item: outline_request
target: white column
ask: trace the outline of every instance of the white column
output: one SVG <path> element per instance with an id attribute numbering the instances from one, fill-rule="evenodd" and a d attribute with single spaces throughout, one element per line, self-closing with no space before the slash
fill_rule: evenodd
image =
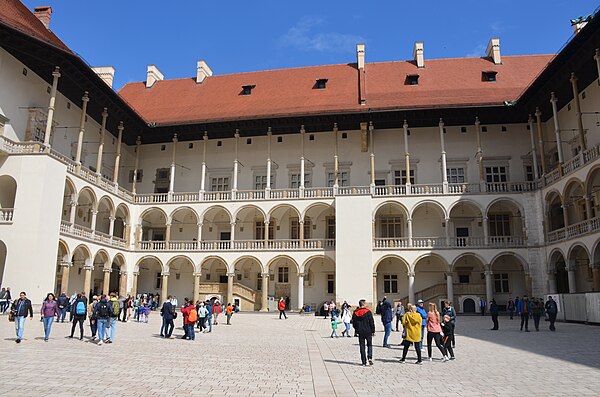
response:
<path id="1" fill-rule="evenodd" d="M 272 165 L 271 158 L 271 145 L 272 131 L 271 127 L 268 127 L 267 136 L 267 174 L 266 176 L 267 178 L 265 197 L 268 198 L 270 197 L 271 183 L 271 169 Z"/>
<path id="2" fill-rule="evenodd" d="M 576 275 L 575 268 L 575 261 L 571 260 L 569 260 L 569 266 L 567 267 L 568 275 L 568 279 L 569 293 L 576 293 L 577 291 Z"/>
<path id="3" fill-rule="evenodd" d="M 111 268 L 109 267 L 104 267 L 103 270 L 103 294 L 107 295 L 110 293 L 109 289 Z"/>
<path id="4" fill-rule="evenodd" d="M 60 73 L 60 69 L 57 65 L 52 73 L 53 79 L 50 95 L 50 100 L 48 108 L 48 113 L 45 131 L 44 141 L 44 145 L 49 152 L 50 146 L 50 138 L 52 130 L 53 114 L 54 116 L 57 89 L 58 80 L 61 75 Z"/>
<path id="5" fill-rule="evenodd" d="M 238 159 L 239 139 L 240 135 L 239 133 L 239 129 L 236 129 L 236 131 L 234 135 L 235 141 L 235 157 L 234 162 L 233 177 L 232 198 L 235 199 L 235 197 L 238 187 Z"/>
<path id="6" fill-rule="evenodd" d="M 334 187 L 334 194 L 337 193 L 337 190 L 339 186 L 339 170 L 338 147 L 338 128 L 337 123 L 334 123 L 333 131 L 334 135 Z"/>
<path id="7" fill-rule="evenodd" d="M 548 275 L 548 293 L 551 294 L 555 294 L 558 292 L 557 287 L 556 276 L 554 272 L 549 272 Z"/>
<path id="8" fill-rule="evenodd" d="M 559 169 L 562 173 L 562 166 L 564 162 L 564 159 L 561 138 L 561 134 L 558 116 L 557 103 L 557 98 L 554 92 L 552 92 L 550 101 L 552 105 L 553 116 L 555 132 L 555 136 L 559 161 Z"/>
<path id="9" fill-rule="evenodd" d="M 375 166 L 374 143 L 374 138 L 373 134 L 374 130 L 373 122 L 369 122 L 369 133 L 370 155 L 370 165 L 371 179 L 370 183 L 371 193 L 374 194 L 375 182 Z"/>
<path id="10" fill-rule="evenodd" d="M 114 223 L 116 219 L 114 216 L 110 216 L 109 219 L 109 235 L 112 236 L 114 235 Z"/>
<path id="11" fill-rule="evenodd" d="M 73 226 L 75 223 L 76 216 L 77 202 L 77 198 L 75 197 L 73 197 L 70 203 L 71 209 L 70 214 L 70 218 L 69 223 L 70 221 L 70 227 L 72 231 Z"/>
<path id="12" fill-rule="evenodd" d="M 447 274 L 446 272 L 447 290 L 447 297 L 448 301 L 454 303 L 454 299 L 453 282 L 453 276 L 452 272 L 448 272 Z"/>
<path id="13" fill-rule="evenodd" d="M 138 136 L 136 142 L 136 152 L 135 163 L 133 173 L 132 193 L 136 195 L 136 190 L 137 180 L 139 165 L 139 160 L 141 148 L 141 138 L 142 137 Z"/>
<path id="14" fill-rule="evenodd" d="M 169 272 L 163 272 L 162 275 L 161 295 L 161 302 L 165 302 L 167 300 L 168 294 L 168 286 Z"/>
<path id="15" fill-rule="evenodd" d="M 487 216 L 482 218 L 483 231 L 484 237 L 484 245 L 489 245 L 489 225 Z"/>
<path id="16" fill-rule="evenodd" d="M 405 162 L 406 182 L 405 186 L 406 190 L 406 194 L 411 194 L 410 170 L 410 155 L 408 141 L 408 125 L 406 120 L 404 120 L 403 129 L 404 140 Z M 409 244 L 413 244 L 410 241 Z"/>
<path id="17" fill-rule="evenodd" d="M 91 220 L 90 229 L 91 229 L 93 234 L 95 233 L 97 218 L 98 211 L 97 209 L 93 209 L 91 212 L 92 215 Z"/>
<path id="18" fill-rule="evenodd" d="M 303 247 L 304 249 L 304 240 L 305 236 L 304 235 L 304 221 L 303 219 L 299 219 L 299 242 L 301 250 Z"/>
<path id="19" fill-rule="evenodd" d="M 170 202 L 174 191 L 174 187 L 176 170 L 176 153 L 177 143 L 178 141 L 177 134 L 174 134 L 172 141 L 173 141 L 172 154 L 172 160 L 170 168 L 169 194 L 169 200 Z"/>
<path id="20" fill-rule="evenodd" d="M 268 289 L 269 277 L 269 273 L 267 272 L 268 273 L 263 273 L 261 274 L 262 280 L 261 301 L 261 307 L 260 311 L 268 311 Z"/>
<path id="21" fill-rule="evenodd" d="M 268 249 L 269 245 L 269 228 L 270 222 L 269 220 L 265 220 L 264 223 L 264 249 Z"/>
<path id="22" fill-rule="evenodd" d="M 114 165 L 113 182 L 115 186 L 118 186 L 119 173 L 120 161 L 121 152 L 122 138 L 124 128 L 123 123 L 121 120 L 118 126 L 118 135 L 116 153 Z"/>
<path id="23" fill-rule="evenodd" d="M 105 135 L 106 123 L 108 115 L 107 108 L 105 107 L 102 113 L 102 117 L 100 133 L 99 145 L 97 158 L 96 169 L 97 180 L 99 180 L 101 176 L 102 172 L 102 163 Z"/>
<path id="24" fill-rule="evenodd" d="M 531 149 L 532 157 L 532 163 L 534 170 L 534 177 L 536 180 L 539 179 L 539 175 L 537 157 L 537 152 L 535 144 L 534 130 L 533 119 L 530 113 L 528 120 L 529 127 L 530 131 Z"/>
<path id="25" fill-rule="evenodd" d="M 299 272 L 298 277 L 298 301 L 297 306 L 299 310 L 303 308 L 304 302 L 303 304 L 304 298 L 304 274 Z"/>
<path id="26" fill-rule="evenodd" d="M 444 194 L 448 192 L 448 182 L 447 178 L 446 157 L 445 145 L 444 132 L 444 121 L 440 118 L 439 124 L 439 128 L 441 147 L 442 178 L 443 190 Z"/>
<path id="27" fill-rule="evenodd" d="M 301 198 L 304 197 L 305 181 L 304 182 L 305 168 L 305 129 L 303 124 L 300 129 L 301 145 L 300 170 L 300 179 L 299 184 L 300 182 L 299 194 Z"/>
<path id="28" fill-rule="evenodd" d="M 234 278 L 235 274 L 233 273 L 227 273 L 228 280 L 227 295 L 227 303 L 225 304 L 233 303 L 233 290 Z"/>
<path id="29" fill-rule="evenodd" d="M 582 148 L 585 151 L 587 148 L 587 144 L 584 132 L 580 102 L 579 96 L 579 92 L 577 84 L 577 78 L 574 72 L 572 71 L 570 81 L 572 84 L 576 114 L 578 127 L 578 131 Z"/>
<path id="30" fill-rule="evenodd" d="M 407 228 L 408 242 L 408 246 L 411 247 L 413 246 L 413 233 L 412 218 L 408 218 L 407 221 Z"/>
<path id="31" fill-rule="evenodd" d="M 230 240 L 233 241 L 235 240 L 235 230 L 236 222 L 231 222 L 230 227 L 230 233 L 231 235 Z"/>
<path id="32" fill-rule="evenodd" d="M 79 132 L 77 145 L 75 162 L 76 164 L 76 172 L 79 173 L 81 166 L 81 155 L 84 136 L 85 128 L 85 121 L 86 115 L 87 105 L 89 101 L 88 93 L 86 90 L 82 99 L 82 109 L 80 119 Z"/>
<path id="33" fill-rule="evenodd" d="M 547 172 L 546 164 L 545 147 L 543 136 L 542 126 L 541 121 L 541 111 L 536 106 L 536 110 L 535 114 L 539 146 L 540 156 L 542 171 L 542 175 L 545 175 Z"/>
<path id="34" fill-rule="evenodd" d="M 199 223 L 197 223 L 197 237 L 198 245 L 200 245 L 200 243 L 202 240 L 202 231 L 203 223 L 201 222 Z"/>
<path id="35" fill-rule="evenodd" d="M 475 121 L 476 133 L 477 149 L 476 156 L 476 160 L 478 164 L 480 184 L 483 189 L 485 181 L 483 162 L 483 153 L 481 141 L 481 130 L 480 121 L 477 116 Z"/>
<path id="36" fill-rule="evenodd" d="M 445 218 L 445 232 L 446 246 L 449 247 L 450 245 L 450 218 Z"/>
<path id="37" fill-rule="evenodd" d="M 207 131 L 205 131 L 203 137 L 203 153 L 201 171 L 201 182 L 199 195 L 200 199 L 200 201 L 203 201 L 205 189 L 206 177 L 206 155 L 208 136 Z"/>
<path id="38" fill-rule="evenodd" d="M 415 273 L 411 271 L 409 271 L 407 275 L 408 277 L 408 298 L 410 303 L 415 304 L 416 304 L 415 299 L 414 283 Z M 376 302 L 373 303 L 376 304 Z"/>
<path id="39" fill-rule="evenodd" d="M 485 274 L 486 294 L 486 303 L 489 303 L 493 298 L 493 272 L 491 271 L 485 271 L 484 274 Z"/>

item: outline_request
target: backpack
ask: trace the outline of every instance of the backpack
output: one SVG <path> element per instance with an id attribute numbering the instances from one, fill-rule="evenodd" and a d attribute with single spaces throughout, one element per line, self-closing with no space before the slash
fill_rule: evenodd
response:
<path id="1" fill-rule="evenodd" d="M 76 305 L 75 312 L 76 315 L 81 316 L 85 315 L 86 310 L 85 305 L 86 304 L 82 301 L 78 301 Z"/>
<path id="2" fill-rule="evenodd" d="M 117 317 L 119 312 L 120 312 L 120 306 L 118 301 L 116 300 L 111 300 L 111 302 L 113 310 L 113 317 Z"/>
<path id="3" fill-rule="evenodd" d="M 188 322 L 193 323 L 191 322 L 195 323 L 198 319 L 197 311 L 194 307 L 190 312 L 188 316 Z"/>
<path id="4" fill-rule="evenodd" d="M 107 302 L 99 302 L 97 305 L 97 316 L 100 318 L 104 318 L 109 317 L 110 312 L 109 307 Z"/>

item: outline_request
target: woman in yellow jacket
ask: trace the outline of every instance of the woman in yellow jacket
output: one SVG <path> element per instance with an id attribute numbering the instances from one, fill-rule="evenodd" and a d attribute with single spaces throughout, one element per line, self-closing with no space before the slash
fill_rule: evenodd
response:
<path id="1" fill-rule="evenodd" d="M 399 363 L 404 363 L 408 351 L 411 344 L 414 343 L 417 356 L 416 364 L 422 364 L 421 351 L 421 331 L 422 317 L 416 310 L 417 307 L 408 302 L 406 313 L 401 321 L 404 328 L 405 335 L 402 344 L 404 345 L 402 357 Z"/>

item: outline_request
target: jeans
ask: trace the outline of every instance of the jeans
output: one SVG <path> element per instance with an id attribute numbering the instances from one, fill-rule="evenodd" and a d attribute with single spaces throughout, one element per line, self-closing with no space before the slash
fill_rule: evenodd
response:
<path id="1" fill-rule="evenodd" d="M 226 323 L 227 325 L 231 325 L 230 322 L 230 321 L 232 314 L 226 314 L 226 320 L 227 318 Z M 193 329 L 193 326 L 192 327 Z"/>
<path id="2" fill-rule="evenodd" d="M 446 356 L 446 352 L 443 346 L 442 347 L 442 342 L 440 333 L 436 332 L 429 332 L 428 330 L 427 337 L 427 347 L 428 357 L 431 358 L 432 356 L 432 341 L 435 341 L 435 343 L 438 348 L 442 354 L 442 356 Z"/>
<path id="3" fill-rule="evenodd" d="M 110 338 L 111 342 L 114 342 L 115 334 L 118 318 L 116 317 L 110 317 L 109 325 L 110 331 Z"/>
<path id="4" fill-rule="evenodd" d="M 213 323 L 212 319 L 212 315 L 208 315 L 206 318 L 207 323 L 208 327 L 208 332 L 212 332 L 212 327 Z"/>
<path id="5" fill-rule="evenodd" d="M 2 300 L 4 301 L 0 301 L 0 313 L 4 313 L 6 310 L 8 306 L 8 301 L 6 300 Z"/>
<path id="6" fill-rule="evenodd" d="M 165 325 L 164 334 L 166 338 L 172 337 L 171 336 L 174 329 L 174 323 L 173 319 L 169 319 L 171 320 L 165 320 Z"/>
<path id="7" fill-rule="evenodd" d="M 58 308 L 58 312 L 57 321 L 65 322 L 64 321 L 66 316 L 67 308 L 65 307 L 63 308 Z"/>
<path id="8" fill-rule="evenodd" d="M 421 347 L 423 345 L 419 342 L 414 342 L 415 349 L 417 356 L 417 362 L 421 362 L 422 361 L 421 352 Z M 404 361 L 408 352 L 411 342 L 409 342 L 405 340 L 404 345 L 401 362 L 402 361 Z"/>
<path id="9" fill-rule="evenodd" d="M 521 332 L 523 329 L 523 325 L 525 325 L 525 330 L 528 331 L 528 327 L 529 313 L 521 313 L 521 321 L 520 328 Z"/>
<path id="10" fill-rule="evenodd" d="M 195 334 L 194 325 L 193 323 L 191 324 L 186 324 L 185 326 L 187 330 L 187 338 L 191 340 L 195 340 Z"/>
<path id="11" fill-rule="evenodd" d="M 514 316 L 514 309 L 510 309 L 510 319 L 512 320 Z"/>
<path id="12" fill-rule="evenodd" d="M 48 340 L 50 335 L 52 323 L 53 323 L 54 318 L 53 316 L 51 317 L 43 317 L 43 322 L 45 335 L 44 339 L 47 340 Z"/>
<path id="13" fill-rule="evenodd" d="M 421 328 L 421 336 L 420 349 L 423 345 L 423 341 L 425 332 L 426 325 L 422 325 Z"/>
<path id="14" fill-rule="evenodd" d="M 23 336 L 24 326 L 25 324 L 26 316 L 15 316 L 15 328 L 16 332 L 17 340 L 21 340 Z"/>
<path id="15" fill-rule="evenodd" d="M 100 341 L 104 341 L 106 338 L 107 329 L 109 320 L 108 318 L 101 318 L 97 320 L 97 324 L 98 338 Z"/>
<path id="16" fill-rule="evenodd" d="M 351 323 L 349 322 L 345 323 L 344 322 L 345 329 L 342 333 L 342 335 L 346 334 L 347 337 L 351 337 L 350 336 Z"/>
<path id="17" fill-rule="evenodd" d="M 554 326 L 557 317 L 557 313 L 548 313 L 550 324 L 549 328 L 551 331 L 555 331 L 555 324 Z"/>
<path id="18" fill-rule="evenodd" d="M 399 332 L 399 324 L 401 324 L 402 318 L 402 316 L 400 315 L 396 315 L 396 325 L 395 323 L 396 332 Z"/>
<path id="19" fill-rule="evenodd" d="M 85 316 L 79 316 L 75 315 L 73 319 L 73 321 L 71 329 L 71 335 L 69 336 L 73 337 L 77 323 L 79 323 L 80 333 L 80 338 L 83 338 L 83 332 L 84 334 L 83 325 L 85 318 Z"/>
<path id="20" fill-rule="evenodd" d="M 363 365 L 367 363 L 367 359 L 371 360 L 372 358 L 372 335 L 368 334 L 370 335 L 359 335 L 359 343 L 360 349 L 361 361 Z M 367 348 L 365 353 L 365 342 L 366 344 L 366 348 Z"/>
<path id="21" fill-rule="evenodd" d="M 388 345 L 388 339 L 391 333 L 392 327 L 392 323 L 390 322 L 384 324 L 384 330 L 385 332 L 383 342 L 383 347 L 387 347 Z"/>
<path id="22" fill-rule="evenodd" d="M 198 321 L 198 328 L 201 333 L 205 328 L 206 326 L 206 317 L 200 317 Z"/>
<path id="23" fill-rule="evenodd" d="M 91 334 L 92 338 L 96 337 L 98 327 L 98 323 L 96 319 L 90 319 L 90 326 Z"/>
<path id="24" fill-rule="evenodd" d="M 162 322 L 160 332 L 160 336 L 165 336 L 165 330 L 167 322 L 167 321 L 163 316 L 162 318 Z"/>

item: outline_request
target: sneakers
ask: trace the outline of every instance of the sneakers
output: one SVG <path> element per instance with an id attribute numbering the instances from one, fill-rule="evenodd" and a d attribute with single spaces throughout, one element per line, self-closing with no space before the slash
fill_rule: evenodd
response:
<path id="1" fill-rule="evenodd" d="M 400 364 L 404 364 L 405 363 L 405 359 L 400 359 L 399 362 Z"/>
<path id="2" fill-rule="evenodd" d="M 450 361 L 448 360 L 450 359 L 446 356 L 444 356 L 442 360 L 444 362 Z"/>
<path id="3" fill-rule="evenodd" d="M 368 362 L 369 366 L 373 366 L 374 364 L 373 360 L 372 359 L 368 359 Z"/>
<path id="4" fill-rule="evenodd" d="M 15 342 L 17 343 L 21 343 L 21 339 L 16 339 Z"/>
<path id="5" fill-rule="evenodd" d="M 422 365 L 422 361 L 420 360 L 419 360 L 415 362 L 415 364 L 420 365 Z"/>
<path id="6" fill-rule="evenodd" d="M 428 360 L 429 362 L 433 362 L 433 358 L 431 357 L 429 357 Z"/>
<path id="7" fill-rule="evenodd" d="M 99 345 L 99 346 L 103 344 L 104 342 L 101 340 L 100 339 L 97 345 Z"/>
<path id="8" fill-rule="evenodd" d="M 455 360 L 455 358 L 453 355 L 452 358 L 451 356 L 449 360 L 452 360 L 450 361 Z"/>

